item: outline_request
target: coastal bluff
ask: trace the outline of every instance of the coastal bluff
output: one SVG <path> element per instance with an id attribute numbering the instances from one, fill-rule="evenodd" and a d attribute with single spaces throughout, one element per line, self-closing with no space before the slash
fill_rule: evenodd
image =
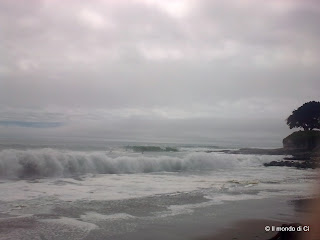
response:
<path id="1" fill-rule="evenodd" d="M 319 150 L 320 146 L 320 131 L 316 131 L 312 130 L 314 131 L 298 131 L 294 132 L 285 138 L 283 140 L 283 148 L 289 150 L 313 151 L 318 150 Z"/>

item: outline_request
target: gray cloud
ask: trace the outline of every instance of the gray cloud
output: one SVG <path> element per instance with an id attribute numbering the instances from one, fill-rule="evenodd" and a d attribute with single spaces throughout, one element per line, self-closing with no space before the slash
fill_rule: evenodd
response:
<path id="1" fill-rule="evenodd" d="M 294 109 L 306 101 L 318 99 L 319 95 L 320 32 L 317 25 L 320 21 L 320 5 L 315 1 L 224 1 L 201 0 L 171 1 L 136 0 L 132 1 L 57 1 L 35 0 L 18 2 L 6 0 L 0 3 L 1 52 L 0 67 L 0 121 L 20 121 L 25 118 L 37 122 L 45 121 L 62 122 L 67 124 L 60 129 L 79 129 L 96 134 L 93 126 L 109 129 L 106 125 L 119 123 L 119 128 L 128 133 L 129 129 L 136 129 L 133 136 L 145 131 L 133 125 L 145 121 L 163 122 L 167 129 L 173 120 L 181 122 L 193 121 L 198 124 L 202 124 L 200 119 L 210 119 L 214 129 L 232 129 L 232 125 L 219 125 L 212 119 L 233 119 L 249 123 L 248 119 L 270 118 L 279 121 L 279 129 L 284 129 L 283 119 Z M 197 128 L 193 127 L 193 135 L 197 135 Z M 240 124 L 237 129 L 248 129 Z M 187 126 L 179 131 L 192 127 Z"/>

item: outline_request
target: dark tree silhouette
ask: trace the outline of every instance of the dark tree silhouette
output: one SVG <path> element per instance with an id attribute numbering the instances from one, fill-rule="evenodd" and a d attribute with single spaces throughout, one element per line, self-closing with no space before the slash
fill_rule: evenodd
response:
<path id="1" fill-rule="evenodd" d="M 320 129 L 320 102 L 312 101 L 305 103 L 297 109 L 293 111 L 291 115 L 286 119 L 287 125 L 291 128 L 289 129 L 296 128 L 302 128 L 306 131 L 316 129 Z"/>

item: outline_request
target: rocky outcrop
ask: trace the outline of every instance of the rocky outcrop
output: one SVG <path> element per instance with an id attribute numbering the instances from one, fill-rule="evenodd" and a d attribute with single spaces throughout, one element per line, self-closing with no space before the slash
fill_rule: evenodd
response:
<path id="1" fill-rule="evenodd" d="M 306 161 L 272 161 L 268 163 L 264 163 L 264 166 L 268 167 L 271 166 L 277 166 L 294 167 L 299 169 L 303 169 L 312 168 L 312 169 L 319 168 L 319 163 L 316 161 L 308 160 L 304 160 Z"/>
<path id="2" fill-rule="evenodd" d="M 284 149 L 291 150 L 291 149 L 307 151 L 313 151 L 319 148 L 320 148 L 320 131 L 298 131 L 291 134 L 285 138 L 283 140 L 283 145 Z"/>
<path id="3" fill-rule="evenodd" d="M 320 149 L 320 131 L 298 131 L 293 133 L 287 137 L 283 139 L 283 151 L 288 155 L 292 155 L 292 157 L 285 157 L 284 160 L 286 161 L 274 161 L 264 164 L 265 167 L 274 166 L 278 166 L 295 167 L 301 169 L 305 169 L 310 168 L 314 169 L 320 167 L 319 163 Z"/>

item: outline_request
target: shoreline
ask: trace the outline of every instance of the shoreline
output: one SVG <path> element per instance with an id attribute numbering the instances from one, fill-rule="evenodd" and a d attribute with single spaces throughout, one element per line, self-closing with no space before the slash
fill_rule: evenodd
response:
<path id="1" fill-rule="evenodd" d="M 290 148 L 292 149 L 284 148 L 266 149 L 256 148 L 243 148 L 236 150 L 222 150 L 217 152 L 228 154 L 236 154 L 259 155 L 280 155 L 284 158 L 280 161 L 272 161 L 268 163 L 264 163 L 265 167 L 275 166 L 280 167 L 294 167 L 298 169 L 304 169 L 311 168 L 313 169 L 320 168 L 320 152 L 316 150 L 314 151 L 308 151 L 304 149 L 298 149 Z M 209 153 L 214 151 L 205 151 Z"/>
<path id="2" fill-rule="evenodd" d="M 284 223 L 301 222 L 305 214 L 305 205 L 309 206 L 310 198 L 306 199 L 292 196 L 283 196 L 263 199 L 253 199 L 233 201 L 226 201 L 222 204 L 205 206 L 200 208 L 195 208 L 193 212 L 174 215 L 169 215 L 162 217 L 152 217 L 149 212 L 146 216 L 141 215 L 133 218 L 121 218 L 117 220 L 107 219 L 97 219 L 93 222 L 88 219 L 79 219 L 76 215 L 82 215 L 87 211 L 85 206 L 81 207 L 77 203 L 65 202 L 66 207 L 64 211 L 47 212 L 45 209 L 40 212 L 29 213 L 28 215 L 22 214 L 21 217 L 0 216 L 0 221 L 3 226 L 8 226 L 7 230 L 0 228 L 0 239 L 25 239 L 24 236 L 27 232 L 31 232 L 35 236 L 39 236 L 45 229 L 49 230 L 55 228 L 59 229 L 58 233 L 48 232 L 45 237 L 52 239 L 60 239 L 59 237 L 67 239 L 83 239 L 88 240 L 108 238 L 116 240 L 120 240 L 129 239 L 133 240 L 148 239 L 160 240 L 164 239 L 173 240 L 224 240 L 257 239 L 266 240 L 270 237 L 274 236 L 277 232 L 267 233 L 263 230 L 266 224 L 280 226 Z M 107 206 L 105 202 L 101 208 L 95 203 L 96 212 L 100 212 Z M 109 226 L 117 228 L 110 232 Z M 71 215 L 66 215 L 65 210 L 70 211 Z M 73 237 L 67 232 L 73 229 L 70 233 L 75 234 Z M 23 208 L 28 208 L 26 204 Z M 78 214 L 74 211 L 78 209 Z"/>
<path id="3" fill-rule="evenodd" d="M 129 239 L 134 240 L 146 239 L 163 240 L 163 239 L 174 240 L 246 240 L 250 239 L 255 240 L 266 240 L 277 234 L 277 232 L 265 232 L 265 226 L 280 226 L 284 224 L 297 222 L 302 223 L 308 213 L 305 208 L 297 203 L 308 202 L 311 198 L 296 199 L 295 197 L 286 197 L 280 197 L 263 199 L 245 200 L 240 200 L 235 202 L 227 201 L 221 205 L 210 206 L 202 209 L 196 209 L 192 215 L 187 215 L 175 216 L 174 220 L 170 218 L 166 221 L 154 222 L 151 226 L 146 226 L 136 232 L 123 235 L 119 238 L 115 237 L 115 240 Z"/>

